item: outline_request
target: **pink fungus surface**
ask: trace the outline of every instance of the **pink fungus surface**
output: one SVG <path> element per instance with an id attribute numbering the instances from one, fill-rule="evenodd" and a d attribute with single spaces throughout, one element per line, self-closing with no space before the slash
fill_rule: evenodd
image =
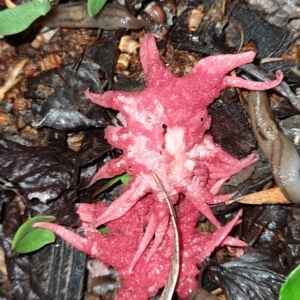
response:
<path id="1" fill-rule="evenodd" d="M 146 75 L 146 89 L 140 93 L 111 91 L 102 95 L 86 92 L 87 97 L 99 105 L 117 110 L 122 114 L 123 126 L 107 126 L 105 137 L 113 147 L 123 150 L 123 154 L 105 165 L 97 172 L 91 183 L 104 178 L 110 178 L 126 172 L 132 176 L 123 194 L 107 207 L 103 204 L 80 204 L 78 211 L 86 237 L 82 237 L 56 224 L 38 223 L 34 226 L 49 228 L 77 248 L 113 267 L 119 272 L 122 285 L 117 295 L 117 299 L 132 299 L 143 300 L 155 295 L 159 289 L 165 286 L 170 269 L 173 247 L 173 232 L 168 208 L 161 190 L 154 178 L 153 171 L 159 176 L 176 210 L 180 239 L 180 273 L 176 288 L 180 297 L 185 298 L 197 287 L 196 276 L 199 272 L 195 266 L 212 253 L 217 246 L 224 245 L 243 247 L 245 243 L 229 236 L 229 232 L 239 221 L 240 213 L 226 225 L 222 227 L 208 205 L 220 203 L 228 199 L 233 195 L 217 195 L 221 186 L 228 178 L 256 161 L 255 154 L 239 160 L 226 153 L 206 132 L 212 122 L 206 107 L 227 87 L 237 87 L 255 90 L 264 90 L 272 88 L 280 83 L 283 76 L 281 72 L 277 71 L 277 79 L 271 82 L 255 82 L 225 75 L 237 67 L 252 61 L 256 55 L 252 51 L 240 54 L 211 56 L 200 60 L 189 74 L 181 78 L 175 77 L 169 69 L 165 68 L 160 58 L 153 35 L 145 35 L 140 48 L 141 62 Z M 198 233 L 195 227 L 201 212 L 217 229 L 215 233 Z M 104 223 L 110 231 L 109 235 L 101 234 L 96 228 Z"/>

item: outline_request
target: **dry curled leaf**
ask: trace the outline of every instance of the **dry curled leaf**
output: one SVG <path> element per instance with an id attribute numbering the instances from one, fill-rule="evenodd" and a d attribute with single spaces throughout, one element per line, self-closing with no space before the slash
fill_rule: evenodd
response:
<path id="1" fill-rule="evenodd" d="M 276 188 L 273 188 L 254 193 L 243 196 L 236 199 L 226 201 L 225 204 L 228 205 L 237 202 L 245 204 L 259 205 L 266 204 L 291 204 L 291 202 L 287 200 L 281 191 L 278 187 L 274 187 Z"/>

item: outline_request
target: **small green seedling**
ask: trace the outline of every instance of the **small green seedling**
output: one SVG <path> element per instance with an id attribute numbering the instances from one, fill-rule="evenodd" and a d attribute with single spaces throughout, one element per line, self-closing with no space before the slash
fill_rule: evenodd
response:
<path id="1" fill-rule="evenodd" d="M 300 265 L 290 273 L 287 278 L 285 282 L 282 286 L 280 291 L 280 295 L 279 300 L 299 300 L 300 298 L 300 283 L 299 285 L 300 279 Z"/>
<path id="2" fill-rule="evenodd" d="M 12 249 L 19 253 L 27 253 L 35 251 L 41 248 L 47 244 L 55 242 L 55 234 L 49 230 L 41 228 L 35 228 L 31 226 L 37 222 L 53 222 L 56 218 L 53 216 L 37 216 L 30 219 L 20 226 L 14 237 L 12 244 Z"/>
<path id="3" fill-rule="evenodd" d="M 3 36 L 15 34 L 23 31 L 29 27 L 31 23 L 41 16 L 45 15 L 49 12 L 51 8 L 50 1 L 54 0 L 33 0 L 30 2 L 24 3 L 13 8 L 9 8 L 4 10 L 0 12 L 0 35 L 4 35 Z"/>
<path id="4" fill-rule="evenodd" d="M 51 4 L 49 4 L 55 0 L 33 0 L 30 2 L 24 3 L 13 8 L 8 8 L 0 12 L 0 35 L 5 36 L 14 34 L 19 33 L 25 30 L 37 19 L 42 16 L 44 16 L 49 12 L 51 8 Z M 106 1 L 107 0 L 88 0 L 87 7 L 88 12 L 91 17 L 97 14 L 102 8 Z"/>
<path id="5" fill-rule="evenodd" d="M 129 174 L 125 173 L 121 175 L 115 178 L 115 179 L 120 180 L 121 180 L 121 182 L 125 185 L 127 185 L 131 177 Z"/>
<path id="6" fill-rule="evenodd" d="M 115 184 L 116 183 L 120 181 L 125 185 L 127 185 L 130 179 L 130 175 L 126 173 L 125 173 L 121 175 L 113 178 L 108 182 L 102 186 L 93 194 L 93 198 L 97 195 L 104 191 Z"/>
<path id="7" fill-rule="evenodd" d="M 100 233 L 105 234 L 110 234 L 109 229 L 104 225 L 102 225 L 98 230 Z"/>
<path id="8" fill-rule="evenodd" d="M 87 4 L 87 8 L 88 12 L 91 17 L 95 16 L 102 8 L 106 2 L 106 0 L 88 0 Z"/>

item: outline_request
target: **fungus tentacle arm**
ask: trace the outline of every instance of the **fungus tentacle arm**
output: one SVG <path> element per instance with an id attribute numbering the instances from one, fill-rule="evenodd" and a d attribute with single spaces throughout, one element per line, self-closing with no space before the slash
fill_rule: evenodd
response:
<path id="1" fill-rule="evenodd" d="M 150 189 L 150 187 L 145 179 L 141 178 L 142 177 L 138 177 L 132 179 L 129 186 L 120 197 L 113 201 L 107 209 L 96 221 L 94 225 L 96 227 L 119 218 L 126 214 Z"/>
<path id="2" fill-rule="evenodd" d="M 199 68 L 203 73 L 203 70 L 215 77 L 219 75 L 223 76 L 239 66 L 252 62 L 256 54 L 253 50 L 241 53 L 235 54 L 227 54 L 210 56 L 200 60 L 192 71 L 193 72 L 199 72 Z"/>
<path id="3" fill-rule="evenodd" d="M 133 270 L 136 264 L 141 257 L 144 252 L 148 246 L 151 240 L 155 233 L 156 229 L 158 225 L 158 221 L 159 221 L 156 215 L 154 214 L 152 214 L 149 220 L 149 222 L 146 230 L 136 252 L 132 261 L 129 268 L 129 270 L 130 274 Z"/>
<path id="4" fill-rule="evenodd" d="M 224 226 L 223 227 L 219 226 L 218 230 L 216 232 L 213 236 L 212 241 L 211 239 L 210 246 L 214 249 L 220 245 L 226 238 L 229 234 L 232 229 L 237 223 L 242 214 L 242 210 L 240 210 L 236 216 Z M 203 249 L 204 253 L 204 257 L 208 257 L 210 255 L 211 251 L 211 249 L 207 250 L 208 249 Z M 205 253 L 206 251 L 210 251 L 209 253 Z"/>
<path id="5" fill-rule="evenodd" d="M 241 247 L 245 247 L 249 245 L 245 242 L 241 240 L 234 238 L 230 236 L 227 236 L 221 244 L 223 246 L 228 246 Z"/>
<path id="6" fill-rule="evenodd" d="M 90 254 L 90 250 L 88 244 L 89 243 L 87 239 L 82 237 L 74 232 L 69 230 L 62 226 L 54 223 L 42 222 L 38 222 L 32 225 L 35 227 L 47 229 L 53 232 L 57 235 L 64 239 L 67 242 L 79 250 L 88 254 Z"/>
<path id="7" fill-rule="evenodd" d="M 141 62 L 143 69 L 145 72 L 147 77 L 147 81 L 151 80 L 158 76 L 161 77 L 163 76 L 168 77 L 174 77 L 170 70 L 165 68 L 163 63 L 160 58 L 159 51 L 158 53 L 157 48 L 155 40 L 153 35 L 146 35 L 143 40 L 143 42 L 140 47 L 140 51 L 141 55 L 140 56 Z M 148 85 L 149 81 L 147 84 Z"/>
<path id="8" fill-rule="evenodd" d="M 99 169 L 92 179 L 92 180 L 89 185 L 90 186 L 96 182 L 97 181 L 102 179 L 111 178 L 117 175 L 119 175 L 126 172 L 125 162 L 123 158 L 121 156 L 120 158 L 114 159 L 105 164 L 104 166 Z"/>
<path id="9" fill-rule="evenodd" d="M 261 91 L 274 88 L 280 84 L 283 78 L 283 73 L 279 70 L 277 71 L 276 72 L 276 80 L 275 80 L 268 82 L 259 82 L 247 80 L 238 77 L 226 76 L 223 81 L 223 84 L 227 87 L 232 87 L 245 88 L 245 89 Z"/>
<path id="10" fill-rule="evenodd" d="M 147 256 L 146 260 L 149 261 L 149 260 L 159 247 L 164 239 L 166 233 L 168 229 L 169 221 L 170 218 L 168 214 L 164 213 L 163 217 L 160 216 L 160 222 L 156 228 L 155 237 L 153 244 Z"/>

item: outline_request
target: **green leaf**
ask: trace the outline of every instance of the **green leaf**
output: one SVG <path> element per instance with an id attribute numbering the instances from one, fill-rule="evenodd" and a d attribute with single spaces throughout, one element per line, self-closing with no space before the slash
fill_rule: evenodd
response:
<path id="1" fill-rule="evenodd" d="M 300 265 L 290 273 L 287 278 L 280 291 L 280 295 L 279 299 L 282 300 L 299 300 L 300 298 L 300 283 L 299 285 L 300 277 Z"/>
<path id="2" fill-rule="evenodd" d="M 23 224 L 21 226 L 16 233 L 13 240 L 12 245 L 13 250 L 19 253 L 27 253 L 38 250 L 47 244 L 55 242 L 55 234 L 49 230 L 41 228 L 35 228 L 31 226 L 37 222 L 53 222 L 56 218 L 53 216 L 37 216 L 30 219 Z"/>
<path id="3" fill-rule="evenodd" d="M 104 191 L 119 181 L 122 181 L 123 184 L 127 185 L 130 179 L 130 175 L 126 173 L 123 174 L 115 177 L 108 182 L 102 186 L 97 190 L 97 195 Z"/>
<path id="4" fill-rule="evenodd" d="M 106 234 L 110 234 L 109 229 L 104 225 L 103 225 L 97 230 L 101 233 Z"/>
<path id="5" fill-rule="evenodd" d="M 106 0 L 88 0 L 87 6 L 88 14 L 92 17 L 96 15 L 102 8 L 106 2 Z"/>
<path id="6" fill-rule="evenodd" d="M 15 34 L 21 32 L 29 27 L 32 22 L 41 16 L 46 15 L 50 11 L 51 7 L 49 0 L 34 0 L 31 2 L 25 3 L 17 6 L 13 8 L 9 8 L 4 10 L 0 12 L 0 35 L 8 35 Z"/>
<path id="7" fill-rule="evenodd" d="M 126 173 L 120 176 L 119 177 L 119 178 L 125 186 L 126 185 L 127 185 L 131 177 L 129 174 Z"/>

